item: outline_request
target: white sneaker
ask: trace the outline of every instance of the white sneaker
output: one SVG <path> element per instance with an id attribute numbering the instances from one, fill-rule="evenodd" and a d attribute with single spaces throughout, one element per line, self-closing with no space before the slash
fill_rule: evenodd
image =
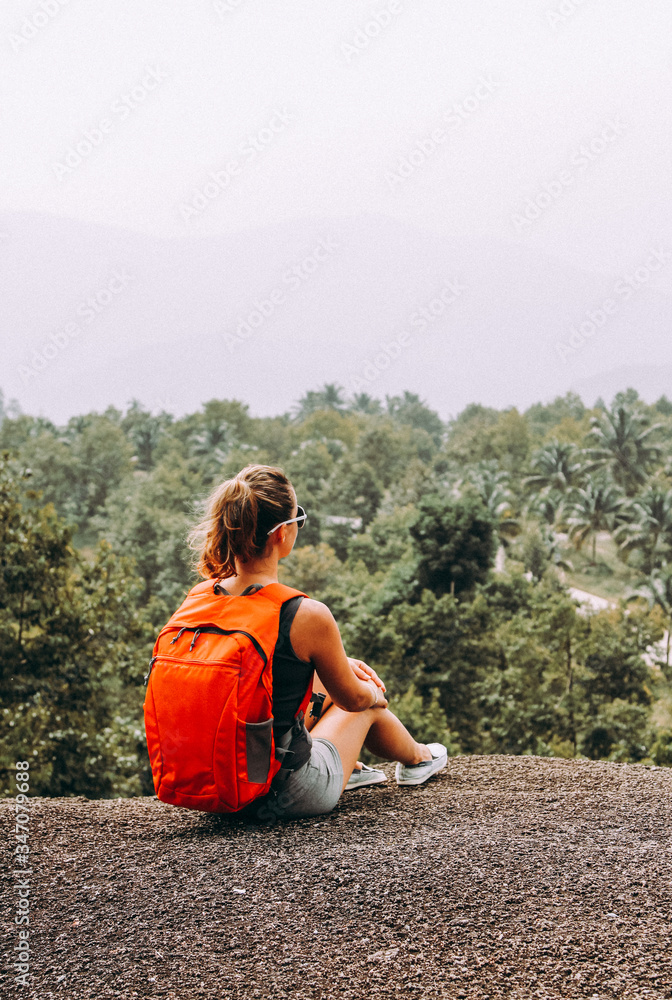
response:
<path id="1" fill-rule="evenodd" d="M 425 782 L 429 777 L 443 769 L 447 762 L 447 748 L 439 743 L 429 743 L 428 748 L 432 754 L 432 760 L 424 761 L 414 765 L 404 765 L 399 762 L 396 766 L 395 776 L 398 785 L 418 785 Z"/>
<path id="2" fill-rule="evenodd" d="M 386 775 L 382 770 L 375 769 L 363 764 L 361 769 L 357 768 L 354 769 L 344 789 L 348 790 L 384 782 L 388 779 Z"/>

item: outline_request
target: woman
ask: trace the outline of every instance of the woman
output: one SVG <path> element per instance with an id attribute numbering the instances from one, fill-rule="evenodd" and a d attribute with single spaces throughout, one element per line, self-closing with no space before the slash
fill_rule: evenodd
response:
<path id="1" fill-rule="evenodd" d="M 274 780 L 270 796 L 253 804 L 258 817 L 280 816 L 284 818 L 317 815 L 332 811 L 346 785 L 371 783 L 385 778 L 383 772 L 363 770 L 357 761 L 362 745 L 384 760 L 397 760 L 396 779 L 398 784 L 420 784 L 445 766 L 448 752 L 442 744 L 419 745 L 387 707 L 384 684 L 371 667 L 346 655 L 336 622 L 328 608 L 321 602 L 298 596 L 282 605 L 279 635 L 273 658 L 273 710 L 275 743 L 283 765 Z M 190 536 L 190 544 L 198 555 L 197 568 L 203 577 L 219 579 L 218 588 L 229 594 L 243 596 L 278 580 L 278 561 L 289 555 L 307 515 L 298 505 L 295 491 L 281 469 L 252 464 L 214 490 L 207 504 L 205 518 Z M 302 721 L 294 719 L 309 687 L 326 696 L 325 709 L 309 733 Z"/>

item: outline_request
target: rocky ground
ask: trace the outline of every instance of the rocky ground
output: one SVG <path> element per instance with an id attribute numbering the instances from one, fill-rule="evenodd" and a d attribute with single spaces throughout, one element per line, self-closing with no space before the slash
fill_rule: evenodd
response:
<path id="1" fill-rule="evenodd" d="M 419 788 L 397 788 L 391 774 L 388 784 L 346 793 L 330 816 L 264 826 L 178 809 L 149 798 L 129 800 L 33 799 L 31 806 L 30 980 L 27 986 L 16 985 L 8 958 L 17 941 L 15 876 L 4 872 L 2 997 L 100 999 L 111 998 L 357 998 L 413 997 L 417 1000 L 527 998 L 672 998 L 672 769 L 538 758 L 453 757 L 444 772 Z M 6 844 L 13 845 L 13 801 L 0 802 Z"/>

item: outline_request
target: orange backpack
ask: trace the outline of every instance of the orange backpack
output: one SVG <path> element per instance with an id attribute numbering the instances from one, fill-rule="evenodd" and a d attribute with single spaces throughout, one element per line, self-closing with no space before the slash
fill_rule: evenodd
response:
<path id="1" fill-rule="evenodd" d="M 195 586 L 158 636 L 146 679 L 147 691 L 144 706 L 145 728 L 155 791 L 160 801 L 193 809 L 225 813 L 237 811 L 270 790 L 271 782 L 281 765 L 274 752 L 272 704 L 272 658 L 278 636 L 280 612 L 285 601 L 303 593 L 275 582 L 245 597 L 225 594 L 216 581 L 206 580 Z M 305 712 L 312 693 L 310 684 L 296 717 Z"/>

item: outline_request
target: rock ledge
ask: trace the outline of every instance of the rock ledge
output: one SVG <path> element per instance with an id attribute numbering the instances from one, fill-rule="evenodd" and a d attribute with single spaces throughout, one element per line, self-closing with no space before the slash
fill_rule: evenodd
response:
<path id="1" fill-rule="evenodd" d="M 31 799 L 30 985 L 17 987 L 6 958 L 0 976 L 3 996 L 105 1000 L 109 998 L 312 998 L 316 1000 L 413 997 L 419 1000 L 626 998 L 672 998 L 672 769 L 532 757 L 478 756 L 450 758 L 446 771 L 419 788 L 397 788 L 388 765 L 388 784 L 346 793 L 331 816 L 265 826 L 177 809 L 150 798 L 121 800 Z M 5 872 L 5 957 L 16 947 L 16 878 Z M 11 799 L 0 802 L 7 843 L 13 844 L 14 810 Z"/>

